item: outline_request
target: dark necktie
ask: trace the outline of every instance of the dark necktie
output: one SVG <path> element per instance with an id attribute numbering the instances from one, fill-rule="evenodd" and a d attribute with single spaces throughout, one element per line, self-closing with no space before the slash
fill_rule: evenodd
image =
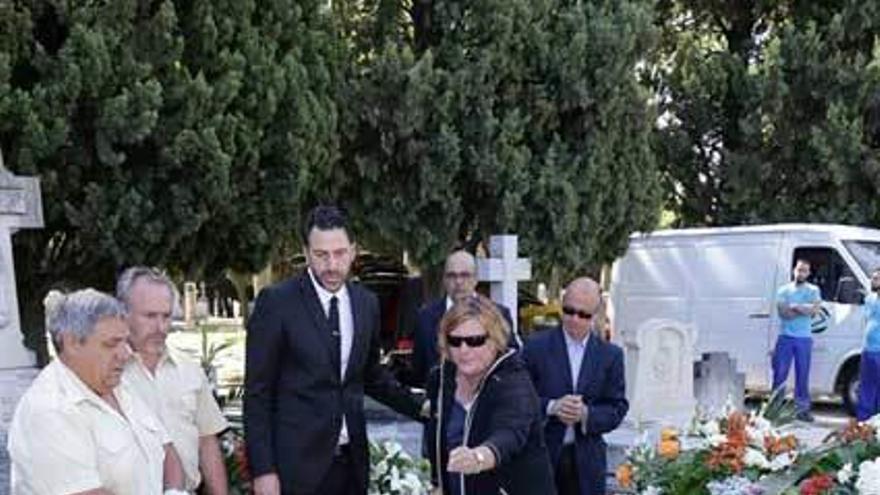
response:
<path id="1" fill-rule="evenodd" d="M 332 357 L 334 361 L 334 364 L 338 369 L 340 365 L 341 354 L 340 329 L 340 322 L 338 302 L 338 296 L 332 296 L 330 300 L 330 307 L 328 317 L 328 325 L 332 338 Z"/>
<path id="2" fill-rule="evenodd" d="M 331 331 L 332 336 L 337 339 L 340 337 L 340 321 L 338 303 L 338 296 L 332 296 L 330 300 L 330 305 L 328 317 L 328 324 Z"/>

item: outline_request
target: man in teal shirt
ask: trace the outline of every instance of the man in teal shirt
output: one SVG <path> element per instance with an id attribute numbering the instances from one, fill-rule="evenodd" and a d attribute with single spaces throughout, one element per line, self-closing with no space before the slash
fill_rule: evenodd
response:
<path id="1" fill-rule="evenodd" d="M 793 272 L 793 281 L 779 288 L 777 295 L 777 309 L 780 316 L 781 327 L 772 358 L 773 378 L 773 391 L 783 388 L 793 360 L 795 367 L 795 401 L 798 410 L 797 419 L 809 422 L 814 421 L 810 410 L 811 404 L 809 388 L 809 376 L 812 346 L 811 325 L 811 317 L 819 310 L 821 301 L 820 292 L 816 286 L 807 282 L 810 272 L 810 262 L 799 258 L 796 262 Z"/>
<path id="2" fill-rule="evenodd" d="M 866 319 L 866 335 L 860 363 L 859 400 L 857 407 L 857 419 L 862 422 L 880 413 L 880 296 L 880 267 L 872 272 L 871 281 L 872 292 L 866 297 L 863 308 Z"/>

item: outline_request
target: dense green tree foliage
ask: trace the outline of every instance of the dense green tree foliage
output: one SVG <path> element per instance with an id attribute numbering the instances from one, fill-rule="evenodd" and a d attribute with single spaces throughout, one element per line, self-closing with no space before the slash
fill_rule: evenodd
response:
<path id="1" fill-rule="evenodd" d="M 454 245 L 474 245 L 497 233 L 518 233 L 522 252 L 531 256 L 542 275 L 554 267 L 568 272 L 596 267 L 620 253 L 631 231 L 655 226 L 659 209 L 658 180 L 649 138 L 654 119 L 649 94 L 637 79 L 637 69 L 655 42 L 650 1 L 564 2 L 541 0 L 432 1 L 394 2 L 334 2 L 338 22 L 350 36 L 350 75 L 342 121 L 342 159 L 322 190 L 330 197 L 344 198 L 373 235 L 408 251 L 422 267 L 438 263 Z"/>
<path id="2" fill-rule="evenodd" d="M 875 199 L 880 191 L 880 13 L 880 2 L 869 0 L 728 2 L 717 0 L 667 0 L 658 4 L 658 19 L 664 33 L 652 75 L 661 103 L 661 123 L 655 141 L 669 207 L 682 225 L 719 225 L 781 221 L 816 221 L 880 225 L 880 210 Z"/>
<path id="3" fill-rule="evenodd" d="M 274 246 L 298 224 L 298 199 L 311 170 L 329 167 L 337 155 L 336 66 L 338 43 L 321 1 L 272 1 L 236 0 L 75 2 L 60 0 L 0 2 L 0 141 L 8 167 L 18 174 L 41 177 L 46 229 L 16 234 L 15 253 L 25 328 L 41 328 L 41 299 L 52 285 L 92 285 L 108 290 L 119 267 L 136 263 L 168 266 L 189 277 L 227 268 L 254 272 L 266 264 Z"/>

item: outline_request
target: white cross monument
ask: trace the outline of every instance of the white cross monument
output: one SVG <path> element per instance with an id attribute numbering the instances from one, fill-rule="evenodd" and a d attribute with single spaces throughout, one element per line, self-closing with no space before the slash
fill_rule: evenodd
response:
<path id="1" fill-rule="evenodd" d="M 518 258 L 518 237 L 514 235 L 499 235 L 490 237 L 489 248 L 489 258 L 477 258 L 477 270 L 478 280 L 490 282 L 490 295 L 493 300 L 507 307 L 511 313 L 514 335 L 518 335 L 518 299 L 517 290 L 519 281 L 526 281 L 531 279 L 531 261 L 527 258 Z"/>
<path id="2" fill-rule="evenodd" d="M 5 493 L 9 486 L 9 468 L 6 447 L 7 430 L 18 401 L 37 373 L 34 353 L 23 346 L 20 326 L 11 237 L 20 228 L 42 228 L 43 220 L 39 183 L 37 179 L 13 176 L 3 165 L 2 153 L 0 153 L 0 493 Z"/>

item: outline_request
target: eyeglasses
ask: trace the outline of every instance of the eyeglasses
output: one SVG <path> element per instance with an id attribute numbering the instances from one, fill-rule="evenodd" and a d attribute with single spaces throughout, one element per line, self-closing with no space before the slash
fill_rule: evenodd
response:
<path id="1" fill-rule="evenodd" d="M 593 316 L 593 314 L 585 311 L 575 309 L 569 306 L 563 306 L 562 311 L 565 315 L 572 316 L 577 316 L 582 319 L 587 320 L 591 319 Z"/>
<path id="2" fill-rule="evenodd" d="M 448 345 L 454 348 L 459 348 L 461 345 L 466 343 L 468 347 L 473 348 L 483 347 L 488 339 L 488 334 L 483 334 L 481 335 L 467 336 L 463 337 L 448 335 L 447 338 Z"/>

